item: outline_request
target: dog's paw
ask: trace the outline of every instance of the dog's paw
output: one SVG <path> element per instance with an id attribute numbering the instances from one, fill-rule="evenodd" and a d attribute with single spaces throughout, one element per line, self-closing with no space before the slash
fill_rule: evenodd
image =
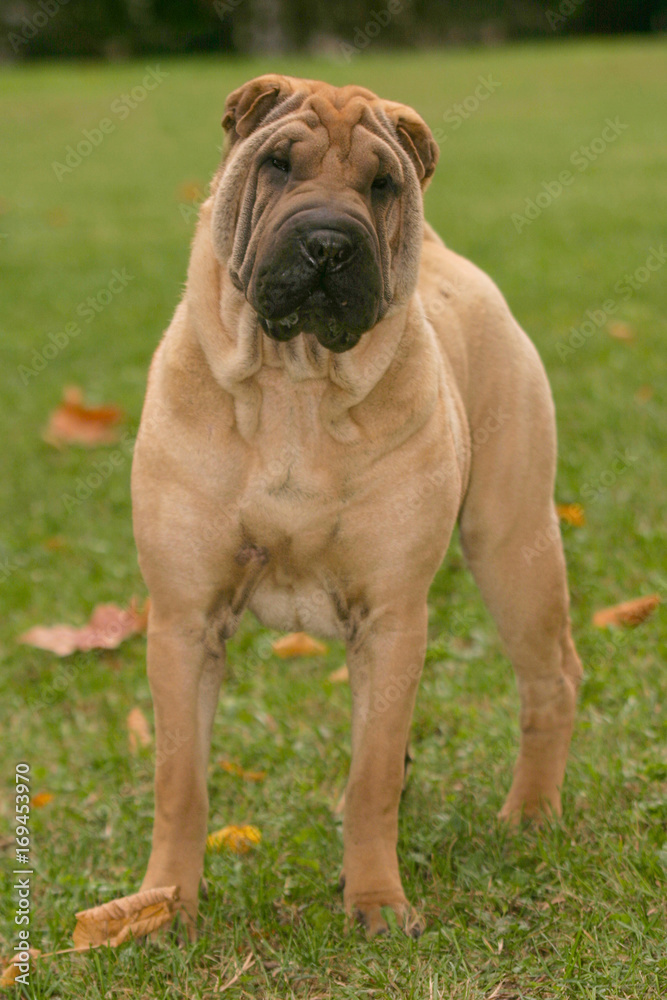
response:
<path id="1" fill-rule="evenodd" d="M 408 936 L 415 939 L 421 936 L 425 927 L 425 920 L 409 903 L 404 896 L 398 896 L 394 893 L 371 892 L 350 895 L 346 900 L 346 912 L 349 920 L 355 921 L 365 928 L 368 938 L 390 933 L 393 922 Z"/>
<path id="2" fill-rule="evenodd" d="M 181 947 L 195 943 L 197 939 L 196 924 L 185 911 L 179 910 L 170 922 L 161 926 L 147 935 L 146 940 L 153 944 L 162 945 L 170 945 L 175 944 Z"/>
<path id="3" fill-rule="evenodd" d="M 498 819 L 505 824 L 512 830 L 517 830 L 524 823 L 529 822 L 539 827 L 544 821 L 552 821 L 559 818 L 562 814 L 561 800 L 558 791 L 547 796 L 542 797 L 537 800 L 528 801 L 510 793 L 498 815 Z"/>
<path id="4" fill-rule="evenodd" d="M 198 897 L 191 894 L 184 895 L 181 889 L 178 899 L 177 907 L 171 919 L 146 935 L 146 940 L 155 943 L 177 943 L 181 945 L 195 942 L 197 938 Z M 154 880 L 147 877 L 142 883 L 141 891 L 160 887 L 152 883 L 161 879 Z"/>

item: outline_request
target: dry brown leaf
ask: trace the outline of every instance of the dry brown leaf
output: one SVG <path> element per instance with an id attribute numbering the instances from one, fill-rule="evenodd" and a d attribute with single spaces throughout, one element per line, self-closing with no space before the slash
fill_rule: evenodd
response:
<path id="1" fill-rule="evenodd" d="M 15 985 L 17 977 L 23 973 L 13 958 L 11 962 L 0 961 L 0 968 L 4 967 L 0 979 L 0 988 Z M 40 950 L 30 947 L 28 951 L 30 958 L 33 961 L 41 956 Z"/>
<path id="2" fill-rule="evenodd" d="M 297 632 L 286 635 L 272 644 L 272 649 L 275 654 L 281 658 L 299 657 L 319 655 L 324 655 L 327 651 L 327 646 L 303 632 Z"/>
<path id="3" fill-rule="evenodd" d="M 129 608 L 123 609 L 114 604 L 99 605 L 95 608 L 87 625 L 80 627 L 63 624 L 52 626 L 35 626 L 20 636 L 16 641 L 50 651 L 59 656 L 66 656 L 77 650 L 104 649 L 113 649 L 118 647 L 125 639 L 131 635 L 145 631 L 147 623 L 147 602 L 140 611 L 133 598 Z"/>
<path id="4" fill-rule="evenodd" d="M 224 759 L 218 761 L 221 768 L 228 773 L 249 781 L 263 781 L 266 777 L 266 771 L 252 771 L 244 769 L 240 764 Z"/>
<path id="5" fill-rule="evenodd" d="M 652 386 L 648 384 L 646 384 L 639 387 L 635 393 L 635 398 L 637 402 L 644 403 L 649 401 L 654 396 L 654 390 Z"/>
<path id="6" fill-rule="evenodd" d="M 349 671 L 346 663 L 342 665 L 342 666 L 336 669 L 329 674 L 328 679 L 332 684 L 349 683 Z"/>
<path id="7" fill-rule="evenodd" d="M 35 808 L 41 808 L 50 803 L 54 799 L 54 795 L 49 792 L 40 792 L 31 799 L 31 805 Z"/>
<path id="8" fill-rule="evenodd" d="M 0 977 L 0 988 L 8 987 L 14 985 L 16 980 L 16 977 L 21 974 L 19 966 L 12 961 L 10 964 L 6 964 L 3 969 L 2 974 Z"/>
<path id="9" fill-rule="evenodd" d="M 82 391 L 76 386 L 65 387 L 63 394 L 63 400 L 50 416 L 48 425 L 43 435 L 44 441 L 57 447 L 70 443 L 75 443 L 90 446 L 113 443 L 118 440 L 117 426 L 125 415 L 123 410 L 113 404 L 89 407 L 84 401 Z"/>
<path id="10" fill-rule="evenodd" d="M 132 938 L 137 938 L 149 934 L 170 922 L 178 909 L 179 887 L 173 886 L 146 890 L 135 894 L 110 901 L 97 907 L 76 913 L 77 923 L 73 933 L 74 947 L 82 949 L 106 944 L 115 947 Z"/>
<path id="11" fill-rule="evenodd" d="M 568 504 L 556 504 L 557 514 L 561 520 L 573 526 L 580 527 L 585 524 L 585 519 L 584 510 L 581 504 L 574 503 Z"/>
<path id="12" fill-rule="evenodd" d="M 609 335 L 618 340 L 629 342 L 634 340 L 635 334 L 633 329 L 626 323 L 619 321 L 615 321 L 610 323 L 609 323 L 607 328 Z"/>
<path id="13" fill-rule="evenodd" d="M 654 594 L 647 596 L 633 599 L 614 606 L 599 610 L 593 614 L 593 624 L 597 627 L 602 628 L 612 626 L 620 626 L 631 627 L 640 624 L 656 609 L 660 602 L 660 595 Z"/>
<path id="14" fill-rule="evenodd" d="M 152 736 L 150 726 L 144 714 L 139 707 L 134 707 L 129 712 L 126 719 L 126 725 L 128 730 L 130 749 L 132 753 L 136 753 L 139 747 L 146 747 L 150 745 L 152 741 Z"/>
<path id="15" fill-rule="evenodd" d="M 261 833 L 257 827 L 249 825 L 241 826 L 229 825 L 207 836 L 206 845 L 208 849 L 218 851 L 225 847 L 234 852 L 240 854 L 247 853 L 252 846 L 261 843 Z"/>

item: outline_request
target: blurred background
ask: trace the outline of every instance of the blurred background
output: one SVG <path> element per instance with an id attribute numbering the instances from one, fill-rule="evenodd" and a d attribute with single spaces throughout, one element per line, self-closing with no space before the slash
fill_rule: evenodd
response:
<path id="1" fill-rule="evenodd" d="M 469 0 L 258 0 L 28 0 L 4 0 L 0 6 L 0 59 L 23 59 L 58 56 L 121 59 L 148 54 L 200 52 L 206 51 L 243 54 L 282 53 L 304 49 L 316 54 L 334 54 L 350 41 L 350 26 L 363 26 L 372 17 L 382 30 L 381 47 L 432 46 L 480 43 L 492 45 L 518 39 L 596 34 L 605 35 L 663 32 L 667 26 L 667 3 L 663 0 Z"/>

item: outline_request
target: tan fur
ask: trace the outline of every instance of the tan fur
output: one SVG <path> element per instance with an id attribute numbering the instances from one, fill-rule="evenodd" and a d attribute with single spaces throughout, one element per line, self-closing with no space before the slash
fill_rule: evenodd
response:
<path id="1" fill-rule="evenodd" d="M 143 888 L 178 884 L 190 921 L 195 921 L 207 823 L 206 773 L 210 735 L 225 658 L 225 644 L 247 606 L 268 626 L 341 637 L 346 642 L 352 694 L 352 759 L 344 809 L 345 910 L 361 916 L 372 934 L 386 928 L 379 908 L 390 905 L 411 934 L 422 926 L 403 893 L 397 858 L 397 820 L 409 726 L 427 640 L 427 595 L 458 519 L 465 556 L 500 631 L 516 672 L 521 699 L 521 746 L 511 789 L 500 816 L 512 822 L 543 810 L 558 814 L 581 668 L 570 635 L 565 565 L 552 498 L 556 455 L 554 413 L 548 383 L 537 353 L 488 277 L 447 248 L 422 221 L 420 189 L 432 174 L 438 153 L 422 120 L 410 109 L 378 100 L 370 91 L 267 76 L 230 95 L 224 121 L 232 147 L 200 212 L 185 294 L 152 362 L 133 470 L 134 523 L 140 563 L 151 597 L 147 665 L 157 718 L 156 805 L 153 847 Z M 278 201 L 253 220 L 264 194 L 260 181 L 245 209 L 243 194 L 252 182 L 252 158 L 280 128 L 301 142 L 303 190 L 353 206 L 376 226 L 385 276 L 386 314 L 348 353 L 333 355 L 306 333 L 280 344 L 264 335 L 250 306 L 230 275 L 231 266 L 251 268 L 253 240 L 270 239 L 272 221 L 283 209 Z M 405 181 L 400 207 L 378 222 L 362 198 L 362 179 L 380 155 L 390 157 Z M 551 542 L 539 555 L 534 545 L 546 536 Z"/>

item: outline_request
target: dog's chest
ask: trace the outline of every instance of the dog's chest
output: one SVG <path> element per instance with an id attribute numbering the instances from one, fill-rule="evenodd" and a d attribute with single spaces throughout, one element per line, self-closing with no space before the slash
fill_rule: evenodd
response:
<path id="1" fill-rule="evenodd" d="M 319 417 L 323 388 L 321 379 L 293 384 L 279 371 L 263 371 L 259 383 L 261 390 L 261 405 L 257 430 L 251 443 L 251 459 L 243 477 L 239 505 L 242 523 L 249 533 L 276 534 L 308 531 L 317 535 L 328 530 L 327 525 L 344 489 L 345 470 L 341 463 L 340 450 L 322 427 Z"/>
<path id="2" fill-rule="evenodd" d="M 288 630 L 305 630 L 332 636 L 341 634 L 340 608 L 335 606 L 340 587 L 336 567 L 340 545 L 341 510 L 351 489 L 345 464 L 341 462 L 340 449 L 323 431 L 318 416 L 321 393 L 316 385 L 301 384 L 288 391 L 284 381 L 268 379 L 264 386 L 259 428 L 253 442 L 251 467 L 247 470 L 237 504 L 240 533 L 243 542 L 263 551 L 266 560 L 249 596 L 248 606 L 265 625 Z"/>

